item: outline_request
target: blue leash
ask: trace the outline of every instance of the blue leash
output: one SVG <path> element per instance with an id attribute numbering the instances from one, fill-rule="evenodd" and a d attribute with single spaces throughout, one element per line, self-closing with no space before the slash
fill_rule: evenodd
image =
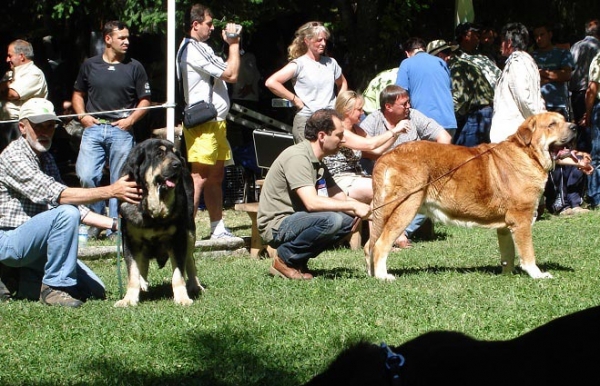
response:
<path id="1" fill-rule="evenodd" d="M 117 274 L 119 289 L 120 298 L 123 298 L 124 294 L 122 279 L 121 270 L 121 258 L 122 242 L 121 223 L 121 219 L 119 216 L 118 220 L 118 224 L 116 233 L 117 235 L 116 239 L 117 253 Z"/>

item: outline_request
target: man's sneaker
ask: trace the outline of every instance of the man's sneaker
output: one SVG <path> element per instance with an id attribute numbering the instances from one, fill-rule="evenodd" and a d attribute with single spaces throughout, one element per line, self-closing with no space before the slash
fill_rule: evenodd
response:
<path id="1" fill-rule="evenodd" d="M 66 292 L 50 287 L 44 284 L 42 284 L 40 296 L 40 301 L 45 304 L 53 306 L 58 306 L 72 307 L 74 308 L 79 307 L 84 303 L 79 300 L 74 298 Z"/>
<path id="2" fill-rule="evenodd" d="M 228 230 L 230 229 L 224 228 L 226 229 L 222 232 L 218 234 L 211 234 L 210 240 L 219 240 L 237 237 Z"/>

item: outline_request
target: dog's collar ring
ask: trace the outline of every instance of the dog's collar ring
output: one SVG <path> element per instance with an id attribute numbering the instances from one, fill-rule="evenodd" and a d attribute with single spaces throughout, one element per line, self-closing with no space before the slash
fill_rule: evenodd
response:
<path id="1" fill-rule="evenodd" d="M 392 351 L 383 341 L 380 346 L 386 356 L 385 361 L 385 365 L 390 377 L 391 383 L 392 386 L 401 386 L 400 373 L 401 368 L 405 362 L 405 358 L 400 354 L 398 354 Z"/>

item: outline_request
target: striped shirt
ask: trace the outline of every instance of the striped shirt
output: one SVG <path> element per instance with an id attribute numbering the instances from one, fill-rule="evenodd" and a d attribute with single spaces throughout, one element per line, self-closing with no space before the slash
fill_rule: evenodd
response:
<path id="1" fill-rule="evenodd" d="M 230 101 L 227 88 L 225 81 L 220 79 L 227 66 L 223 59 L 216 55 L 213 50 L 208 44 L 194 40 L 186 37 L 181 44 L 179 50 L 183 49 L 183 52 L 178 52 L 178 57 L 181 53 L 181 62 L 178 70 L 182 76 L 185 101 L 189 105 L 194 104 L 200 101 L 209 101 L 210 97 L 210 78 L 214 77 L 214 83 L 212 93 L 212 102 L 218 112 L 217 120 L 225 120 L 230 107 Z M 189 44 L 185 43 L 189 40 Z"/>

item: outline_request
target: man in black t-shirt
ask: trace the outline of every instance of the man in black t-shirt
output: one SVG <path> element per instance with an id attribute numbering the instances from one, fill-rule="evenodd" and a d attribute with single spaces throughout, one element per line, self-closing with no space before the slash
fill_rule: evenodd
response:
<path id="1" fill-rule="evenodd" d="M 100 185 L 104 166 L 108 161 L 111 184 L 118 180 L 121 168 L 134 144 L 133 125 L 145 115 L 146 109 L 130 111 L 126 109 L 149 107 L 151 92 L 147 75 L 141 63 L 126 56 L 129 45 L 129 32 L 127 27 L 119 21 L 110 21 L 105 24 L 103 32 L 105 47 L 103 54 L 88 59 L 82 64 L 74 88 L 72 104 L 84 129 L 76 169 L 82 187 L 96 187 Z M 117 200 L 110 199 L 109 216 L 114 217 L 118 215 Z M 94 212 L 104 214 L 105 202 L 100 202 L 89 206 Z M 89 234 L 93 237 L 99 233 L 94 230 Z"/>

